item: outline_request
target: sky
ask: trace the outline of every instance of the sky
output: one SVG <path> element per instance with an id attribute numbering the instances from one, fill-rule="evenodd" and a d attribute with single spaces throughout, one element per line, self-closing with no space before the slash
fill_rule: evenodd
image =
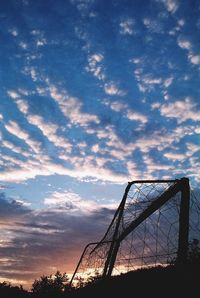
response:
<path id="1" fill-rule="evenodd" d="M 112 218 L 114 210 L 119 204 L 128 181 L 147 179 L 172 179 L 188 177 L 193 188 L 198 188 L 200 180 L 200 99 L 200 2 L 196 0 L 102 0 L 9 0 L 0 2 L 0 191 L 0 282 L 6 280 L 28 287 L 39 276 L 53 273 L 57 270 L 63 272 L 72 273 L 86 243 L 100 240 Z"/>

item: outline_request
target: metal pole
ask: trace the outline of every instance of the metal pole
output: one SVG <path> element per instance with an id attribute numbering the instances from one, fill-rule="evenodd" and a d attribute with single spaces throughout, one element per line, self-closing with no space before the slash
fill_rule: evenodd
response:
<path id="1" fill-rule="evenodd" d="M 189 179 L 187 178 L 182 178 L 181 181 L 181 200 L 180 207 L 179 226 L 179 235 L 178 246 L 177 261 L 180 265 L 185 263 L 187 259 L 188 249 L 188 245 L 189 225 L 189 217 L 190 197 L 190 190 Z"/>
<path id="2" fill-rule="evenodd" d="M 107 259 L 105 263 L 103 274 L 103 278 L 107 277 L 105 276 L 109 276 L 113 273 L 112 272 L 117 254 L 119 246 L 119 244 L 117 240 L 119 227 L 123 213 L 127 195 L 130 189 L 132 184 L 130 183 L 128 183 L 124 193 L 123 198 L 120 204 L 120 208 L 116 226 L 112 240 L 108 254 Z"/>

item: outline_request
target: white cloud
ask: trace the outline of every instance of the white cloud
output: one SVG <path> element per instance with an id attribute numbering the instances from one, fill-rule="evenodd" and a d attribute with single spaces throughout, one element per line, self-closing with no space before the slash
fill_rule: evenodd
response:
<path id="1" fill-rule="evenodd" d="M 125 35 L 133 35 L 134 33 L 134 25 L 135 21 L 132 19 L 128 18 L 128 19 L 121 22 L 120 25 L 120 34 Z"/>
<path id="2" fill-rule="evenodd" d="M 48 197 L 44 199 L 44 204 L 45 204 L 51 208 L 55 209 L 58 208 L 66 209 L 69 212 L 82 214 L 83 213 L 89 213 L 94 212 L 94 211 L 99 209 L 100 206 L 94 201 L 93 200 L 89 201 L 82 198 L 77 193 L 65 191 L 66 192 L 54 192 Z"/>
<path id="3" fill-rule="evenodd" d="M 151 174 L 153 174 L 155 172 L 157 173 L 159 171 L 167 171 L 167 172 L 171 170 L 172 170 L 172 166 L 170 165 L 163 164 L 155 162 L 150 156 L 146 155 L 144 155 L 143 158 L 145 164 L 147 168 L 147 172 Z"/>
<path id="4" fill-rule="evenodd" d="M 18 35 L 18 30 L 14 28 L 12 29 L 10 29 L 9 32 L 12 36 L 17 37 Z"/>
<path id="5" fill-rule="evenodd" d="M 103 105 L 104 103 L 105 105 L 110 107 L 110 108 L 116 112 L 120 112 L 127 109 L 128 107 L 128 105 L 126 103 L 118 101 L 111 101 L 107 99 L 103 101 Z"/>
<path id="6" fill-rule="evenodd" d="M 192 102 L 192 100 L 188 97 L 181 101 L 175 101 L 177 102 L 162 105 L 160 109 L 161 115 L 162 115 L 169 118 L 173 118 L 177 119 L 178 123 L 181 123 L 187 121 L 187 120 L 200 121 L 200 114 L 196 109 L 196 104 Z"/>
<path id="7" fill-rule="evenodd" d="M 14 100 L 17 105 L 19 110 L 24 114 L 28 122 L 33 125 L 37 127 L 49 141 L 53 143 L 56 147 L 60 147 L 65 149 L 66 151 L 67 149 L 67 153 L 71 152 L 71 148 L 72 146 L 69 141 L 65 138 L 61 136 L 58 136 L 56 133 L 59 127 L 57 125 L 50 122 L 46 122 L 41 116 L 28 113 L 29 107 L 27 102 L 21 99 L 16 99 L 16 96 L 13 96 Z"/>
<path id="8" fill-rule="evenodd" d="M 179 47 L 182 47 L 180 48 L 190 50 L 192 47 L 192 45 L 190 41 L 186 39 L 179 37 L 178 39 L 178 43 Z"/>
<path id="9" fill-rule="evenodd" d="M 194 54 L 192 50 L 192 46 L 193 47 L 190 41 L 186 39 L 179 37 L 178 40 L 178 45 L 182 48 L 188 50 L 188 58 L 191 63 L 195 65 L 200 65 L 200 55 L 198 54 Z"/>
<path id="10" fill-rule="evenodd" d="M 163 28 L 162 23 L 161 23 L 157 20 L 148 18 L 144 18 L 143 21 L 144 24 L 149 31 L 155 33 L 163 33 Z"/>
<path id="11" fill-rule="evenodd" d="M 2 140 L 2 145 L 5 147 L 18 154 L 20 154 L 26 157 L 30 157 L 31 155 L 31 154 L 25 151 L 20 147 L 15 145 L 9 141 L 4 140 L 3 142 Z"/>
<path id="12" fill-rule="evenodd" d="M 102 54 L 98 53 L 96 53 L 94 54 L 89 56 L 88 59 L 88 66 L 86 68 L 87 71 L 92 73 L 92 74 L 100 80 L 104 80 L 106 76 L 105 75 L 103 71 L 103 69 L 101 63 L 103 59 L 104 58 Z"/>
<path id="13" fill-rule="evenodd" d="M 156 87 L 154 86 L 161 84 L 163 82 L 162 78 L 154 77 L 153 78 L 152 74 L 147 74 L 143 75 L 143 69 L 140 67 L 138 67 L 134 72 L 135 77 L 138 83 L 138 87 L 140 91 L 144 93 L 144 92 L 149 91 L 150 91 Z"/>
<path id="14" fill-rule="evenodd" d="M 151 107 L 153 110 L 156 109 L 160 108 L 161 104 L 160 102 L 156 102 L 152 103 Z"/>
<path id="15" fill-rule="evenodd" d="M 37 40 L 36 41 L 36 46 L 39 47 L 43 46 L 47 44 L 47 40 L 45 38 L 41 38 Z"/>
<path id="16" fill-rule="evenodd" d="M 182 162 L 185 161 L 186 157 L 187 158 L 184 154 L 180 153 L 172 152 L 168 152 L 163 155 L 168 159 L 172 160 L 173 161 L 178 161 Z"/>
<path id="17" fill-rule="evenodd" d="M 186 143 L 186 145 L 189 151 L 189 155 L 192 155 L 197 152 L 200 151 L 200 145 L 198 145 L 191 143 Z"/>
<path id="18" fill-rule="evenodd" d="M 20 47 L 25 50 L 28 48 L 28 44 L 22 41 L 19 43 L 19 45 Z"/>
<path id="19" fill-rule="evenodd" d="M 161 83 L 162 81 L 162 79 L 160 78 L 152 78 L 147 76 L 145 77 L 144 77 L 142 81 L 143 81 L 144 84 L 149 85 L 156 85 Z"/>
<path id="20" fill-rule="evenodd" d="M 39 79 L 39 75 L 36 70 L 36 68 L 35 68 L 31 66 L 32 67 L 26 66 L 25 65 L 23 72 L 25 74 L 30 76 L 34 82 L 38 81 Z M 34 57 L 35 59 L 35 56 Z"/>
<path id="21" fill-rule="evenodd" d="M 72 152 L 71 151 L 71 147 L 72 147 L 71 143 L 67 141 L 67 139 L 61 136 L 56 135 L 56 131 L 57 131 L 58 127 L 57 125 L 50 122 L 45 122 L 43 118 L 42 117 L 37 115 L 29 114 L 27 117 L 27 119 L 30 124 L 34 125 L 39 129 L 40 129 L 45 137 L 56 146 L 59 147 L 63 148 L 68 151 L 66 153 Z"/>
<path id="22" fill-rule="evenodd" d="M 39 154 L 35 160 L 30 160 L 25 163 L 19 161 L 18 164 L 21 167 L 17 169 L 12 167 L 0 172 L 0 181 L 4 181 L 15 182 L 24 181 L 29 179 L 34 178 L 39 175 L 43 176 L 47 176 L 56 174 L 61 175 L 65 175 L 76 178 L 76 179 L 81 180 L 87 178 L 95 178 L 99 180 L 105 181 L 109 181 L 115 183 L 126 183 L 128 178 L 123 175 L 114 173 L 112 170 L 97 166 L 98 162 L 94 162 L 95 158 L 91 156 L 82 158 L 73 157 L 68 159 L 71 163 L 72 167 L 71 169 L 67 168 L 60 164 L 53 163 L 49 160 L 47 155 L 46 160 L 43 154 L 40 158 Z M 100 159 L 99 161 L 101 165 L 102 164 Z"/>
<path id="23" fill-rule="evenodd" d="M 28 111 L 28 107 L 29 109 L 28 103 L 24 100 L 20 99 L 16 99 L 15 101 L 17 105 L 19 110 L 24 114 L 26 114 Z"/>
<path id="24" fill-rule="evenodd" d="M 115 82 L 111 81 L 113 82 L 106 83 L 104 86 L 104 89 L 105 93 L 109 95 L 114 95 L 123 96 L 127 93 L 125 91 L 120 89 Z"/>
<path id="25" fill-rule="evenodd" d="M 200 65 L 200 55 L 197 55 L 189 54 L 188 57 L 191 63 L 196 65 Z"/>
<path id="26" fill-rule="evenodd" d="M 17 92 L 13 90 L 9 90 L 8 92 L 7 90 L 8 95 L 13 99 L 19 98 L 20 96 Z"/>
<path id="27" fill-rule="evenodd" d="M 134 111 L 128 110 L 127 115 L 127 117 L 129 120 L 138 121 L 144 124 L 148 122 L 148 118 L 144 115 L 140 113 Z"/>
<path id="28" fill-rule="evenodd" d="M 164 84 L 163 82 L 165 88 L 168 88 L 172 83 L 174 79 L 175 78 L 171 77 L 169 78 L 164 80 Z"/>
<path id="29" fill-rule="evenodd" d="M 75 125 L 79 125 L 83 127 L 88 125 L 91 122 L 99 123 L 100 121 L 97 115 L 85 113 L 81 111 L 82 107 L 82 102 L 77 98 L 71 96 L 65 91 L 59 91 L 55 86 L 51 85 L 49 87 L 50 94 L 53 99 L 57 102 L 60 108 L 60 109 L 65 116 L 70 119 L 71 124 Z"/>
<path id="30" fill-rule="evenodd" d="M 74 5 L 75 5 L 78 10 L 83 15 L 81 16 L 85 16 L 86 12 L 87 14 L 91 6 L 94 1 L 95 0 L 70 0 L 70 2 Z"/>
<path id="31" fill-rule="evenodd" d="M 116 112 L 122 112 L 124 113 L 123 116 L 128 118 L 129 120 L 138 121 L 144 124 L 148 122 L 148 118 L 144 115 L 140 113 L 130 109 L 127 104 L 123 102 L 117 101 L 104 100 L 103 104 L 104 103 L 107 107 L 108 106 L 113 110 Z"/>
<path id="32" fill-rule="evenodd" d="M 178 8 L 179 5 L 177 0 L 161 0 L 161 1 L 165 6 L 168 11 L 169 12 L 173 14 L 174 13 L 175 13 Z"/>
<path id="33" fill-rule="evenodd" d="M 178 19 L 178 25 L 182 27 L 183 25 L 184 27 L 185 23 L 184 19 L 180 19 L 179 21 Z"/>
<path id="34" fill-rule="evenodd" d="M 12 134 L 18 138 L 23 140 L 35 153 L 39 153 L 41 150 L 41 143 L 37 141 L 32 139 L 28 133 L 20 127 L 18 123 L 14 121 L 9 121 L 5 126 L 8 132 Z"/>

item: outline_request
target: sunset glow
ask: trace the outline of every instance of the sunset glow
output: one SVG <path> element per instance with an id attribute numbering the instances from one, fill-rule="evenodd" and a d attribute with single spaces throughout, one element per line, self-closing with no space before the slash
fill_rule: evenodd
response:
<path id="1" fill-rule="evenodd" d="M 128 181 L 143 179 L 176 179 L 184 176 L 189 178 L 192 187 L 198 190 L 200 179 L 200 87 L 200 2 L 185 0 L 68 0 L 44 1 L 39 0 L 1 1 L 0 8 L 1 27 L 0 32 L 1 47 L 0 108 L 0 282 L 5 280 L 29 288 L 35 279 L 43 275 L 54 274 L 57 270 L 72 275 L 83 249 L 87 243 L 98 241 L 102 238 L 122 197 Z"/>

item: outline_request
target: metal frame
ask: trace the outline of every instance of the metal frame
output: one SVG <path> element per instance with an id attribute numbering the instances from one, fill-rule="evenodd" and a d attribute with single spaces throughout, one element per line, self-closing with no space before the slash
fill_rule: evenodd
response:
<path id="1" fill-rule="evenodd" d="M 189 223 L 189 215 L 190 193 L 190 187 L 188 178 L 182 177 L 184 178 L 173 180 L 140 180 L 129 182 L 126 188 L 121 202 L 115 213 L 115 214 L 104 236 L 100 242 L 90 243 L 86 246 L 79 261 L 71 280 L 71 284 L 74 277 L 80 265 L 86 251 L 89 245 L 96 245 L 90 253 L 94 252 L 97 247 L 104 243 L 110 243 L 110 247 L 108 253 L 105 263 L 102 276 L 104 278 L 111 276 L 114 266 L 118 251 L 121 241 L 139 225 L 152 214 L 174 196 L 179 192 L 181 192 L 180 212 L 179 219 L 179 237 L 178 241 L 177 262 L 182 265 L 187 259 L 188 247 Z M 127 197 L 129 191 L 132 185 L 139 183 L 174 183 L 163 193 L 153 201 L 151 203 L 137 218 L 133 220 L 127 228 L 119 236 L 118 234 L 120 222 L 122 218 Z M 104 241 L 113 224 L 117 218 L 116 226 L 114 231 L 113 236 L 111 241 Z"/>

